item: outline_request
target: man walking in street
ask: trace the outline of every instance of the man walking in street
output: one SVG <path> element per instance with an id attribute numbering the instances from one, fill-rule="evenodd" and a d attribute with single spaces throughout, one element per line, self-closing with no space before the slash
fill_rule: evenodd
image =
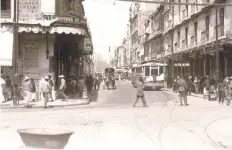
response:
<path id="1" fill-rule="evenodd" d="M 49 81 L 49 77 L 47 75 L 44 79 L 46 80 L 42 81 L 41 86 L 41 91 L 44 98 L 44 109 L 48 108 L 47 107 L 47 105 L 51 91 L 52 91 L 51 87 L 48 81 Z"/>
<path id="2" fill-rule="evenodd" d="M 58 77 L 61 78 L 61 82 L 59 90 L 59 93 L 62 97 L 63 102 L 64 100 L 68 99 L 68 97 L 65 93 L 66 86 L 66 82 L 64 78 L 66 76 L 62 75 Z"/>
<path id="3" fill-rule="evenodd" d="M 30 77 L 28 77 L 26 76 L 24 80 L 23 86 L 24 100 L 26 100 L 26 106 L 28 106 L 29 102 L 31 99 L 32 83 L 31 85 Z"/>
<path id="4" fill-rule="evenodd" d="M 144 89 L 143 91 L 144 85 L 143 79 L 141 76 L 137 84 L 137 90 L 136 99 L 134 104 L 133 107 L 135 107 L 139 99 L 140 97 L 142 101 L 145 108 L 147 105 L 145 100 Z"/>
<path id="5" fill-rule="evenodd" d="M 177 88 L 179 92 L 180 99 L 180 103 L 182 107 L 183 105 L 182 99 L 184 99 L 185 106 L 189 105 L 187 102 L 187 95 L 188 89 L 186 81 L 184 80 L 182 76 L 181 77 L 177 82 Z"/>

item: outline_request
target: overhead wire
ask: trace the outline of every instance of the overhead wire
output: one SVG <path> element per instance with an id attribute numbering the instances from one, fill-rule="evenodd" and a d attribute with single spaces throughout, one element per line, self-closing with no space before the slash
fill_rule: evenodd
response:
<path id="1" fill-rule="evenodd" d="M 168 5 L 187 5 L 202 6 L 232 6 L 232 2 L 231 4 L 226 3 L 228 4 L 222 3 L 191 3 L 175 2 L 167 2 L 157 1 L 141 0 L 116 0 L 119 1 L 127 2 L 142 3 L 149 3 L 153 4 Z"/>

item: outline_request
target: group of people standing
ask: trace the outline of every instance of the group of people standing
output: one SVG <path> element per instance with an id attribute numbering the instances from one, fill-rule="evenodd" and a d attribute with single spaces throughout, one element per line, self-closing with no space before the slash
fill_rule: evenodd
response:
<path id="1" fill-rule="evenodd" d="M 181 89 L 179 88 L 180 84 L 180 79 L 182 79 L 181 81 L 184 85 L 185 86 L 186 96 L 184 94 L 184 97 L 187 97 L 188 94 L 189 96 L 192 92 L 198 94 L 203 94 L 204 97 L 206 94 L 208 99 L 210 102 L 212 94 L 216 95 L 215 97 L 219 99 L 219 103 L 224 103 L 224 99 L 227 99 L 227 105 L 229 105 L 232 97 L 232 77 L 226 77 L 225 79 L 221 79 L 219 84 L 218 82 L 218 85 L 214 79 L 210 79 L 209 76 L 205 76 L 201 78 L 195 77 L 190 77 L 188 78 L 187 76 L 183 77 L 184 76 L 181 77 L 177 76 L 177 77 L 174 81 L 173 89 L 175 92 L 179 92 L 180 97 L 182 95 L 180 91 L 182 91 L 182 87 Z M 184 81 L 185 83 L 182 82 Z"/>

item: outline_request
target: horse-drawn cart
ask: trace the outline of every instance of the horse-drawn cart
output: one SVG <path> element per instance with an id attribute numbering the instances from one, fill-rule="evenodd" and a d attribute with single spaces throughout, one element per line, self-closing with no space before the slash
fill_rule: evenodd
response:
<path id="1" fill-rule="evenodd" d="M 109 90 L 111 86 L 113 88 L 111 89 L 116 89 L 115 76 L 115 69 L 113 68 L 106 68 L 105 71 L 105 75 L 104 80 L 103 89 L 108 89 Z"/>

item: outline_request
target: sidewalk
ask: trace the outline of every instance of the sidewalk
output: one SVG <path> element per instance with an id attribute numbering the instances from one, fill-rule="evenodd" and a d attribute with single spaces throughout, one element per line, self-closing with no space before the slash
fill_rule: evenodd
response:
<path id="1" fill-rule="evenodd" d="M 201 94 L 190 93 L 192 94 L 188 96 L 191 96 L 196 97 L 203 98 L 203 95 Z M 171 91 L 174 92 L 172 88 L 163 88 L 163 90 L 167 91 Z"/>
<path id="2" fill-rule="evenodd" d="M 20 100 L 18 106 L 14 106 L 13 103 L 13 101 L 9 101 L 1 104 L 1 109 L 5 109 L 20 108 L 43 108 L 44 106 L 44 102 L 43 100 L 39 100 L 34 102 L 29 102 L 29 106 L 28 107 L 24 106 L 26 105 L 26 101 L 24 100 Z M 72 106 L 81 105 L 85 105 L 89 104 L 89 102 L 85 100 L 79 99 L 69 99 L 65 101 L 60 100 L 62 99 L 57 99 L 59 100 L 56 100 L 52 102 L 48 102 L 48 107 L 59 107 Z"/>

